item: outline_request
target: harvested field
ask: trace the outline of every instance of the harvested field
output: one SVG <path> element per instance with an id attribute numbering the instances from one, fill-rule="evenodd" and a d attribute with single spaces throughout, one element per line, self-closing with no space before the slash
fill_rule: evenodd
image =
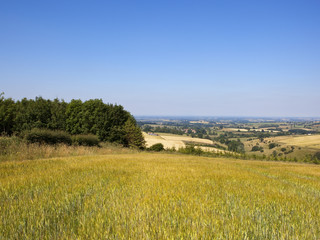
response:
<path id="1" fill-rule="evenodd" d="M 186 136 L 174 135 L 172 134 L 158 133 L 158 136 L 156 136 L 150 135 L 146 133 L 142 133 L 146 141 L 147 147 L 149 147 L 157 143 L 161 143 L 163 144 L 165 148 L 173 148 L 173 147 L 177 149 L 186 146 L 185 142 L 191 142 L 195 144 L 210 144 L 214 143 L 210 140 L 206 139 L 194 138 Z"/>

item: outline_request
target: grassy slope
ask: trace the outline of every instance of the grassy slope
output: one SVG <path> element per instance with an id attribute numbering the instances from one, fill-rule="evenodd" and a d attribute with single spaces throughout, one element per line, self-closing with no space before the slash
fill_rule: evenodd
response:
<path id="1" fill-rule="evenodd" d="M 263 143 L 259 139 L 255 139 L 251 141 L 242 141 L 245 145 L 245 149 L 247 153 L 262 155 L 264 154 L 269 155 L 275 150 L 279 153 L 282 153 L 281 148 L 285 148 L 290 151 L 291 146 L 296 147 L 292 153 L 282 156 L 286 156 L 291 158 L 295 157 L 299 158 L 303 158 L 307 154 L 314 154 L 318 151 L 320 151 L 320 135 L 310 135 L 312 136 L 304 135 L 298 135 L 296 136 L 284 136 L 265 138 Z M 251 152 L 252 147 L 258 144 L 265 149 L 263 153 L 257 152 Z M 269 143 L 275 143 L 279 145 L 272 149 L 268 148 Z"/>
<path id="2" fill-rule="evenodd" d="M 183 239 L 316 239 L 320 239 L 320 166 L 315 165 L 217 159 L 171 154 L 134 153 L 136 154 L 115 154 L 47 159 L 17 162 L 0 162 L 0 239 L 54 239 L 58 238 L 103 239 Z"/>

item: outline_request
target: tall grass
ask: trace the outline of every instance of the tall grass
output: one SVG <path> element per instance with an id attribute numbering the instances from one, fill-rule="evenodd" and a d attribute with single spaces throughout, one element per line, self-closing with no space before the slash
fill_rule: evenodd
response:
<path id="1" fill-rule="evenodd" d="M 62 157 L 67 156 L 91 155 L 98 154 L 123 153 L 128 153 L 134 151 L 122 147 L 118 145 L 110 143 L 101 143 L 99 148 L 96 146 L 92 147 L 86 146 L 71 146 L 63 144 L 49 145 L 45 144 L 33 143 L 28 143 L 23 139 L 16 137 L 0 137 L 0 161 L 13 161 L 30 160 L 42 158 Z"/>
<path id="2" fill-rule="evenodd" d="M 135 154 L 116 154 L 93 156 L 70 157 L 55 159 L 0 163 L 0 239 L 320 239 L 320 166 L 300 164 L 252 161 L 240 161 L 222 158 L 216 159 L 184 155 L 135 153 Z"/>

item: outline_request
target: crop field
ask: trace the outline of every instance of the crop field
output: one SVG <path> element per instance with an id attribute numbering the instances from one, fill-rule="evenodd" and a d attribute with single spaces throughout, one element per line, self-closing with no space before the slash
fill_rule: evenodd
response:
<path id="1" fill-rule="evenodd" d="M 315 165 L 272 162 L 249 161 L 218 158 L 209 158 L 175 154 L 133 153 L 135 154 L 112 154 L 88 156 L 68 157 L 22 161 L 0 162 L 0 239 L 320 239 L 320 166 Z"/>
<path id="2" fill-rule="evenodd" d="M 181 148 L 186 146 L 185 142 L 192 142 L 196 144 L 210 144 L 214 143 L 211 140 L 198 138 L 193 138 L 188 136 L 176 135 L 172 134 L 160 133 L 156 134 L 159 136 L 150 135 L 146 133 L 142 133 L 146 141 L 147 147 L 149 147 L 157 143 L 162 143 L 164 146 L 164 148 L 171 148 L 173 147 L 177 149 Z"/>
<path id="3" fill-rule="evenodd" d="M 294 136 L 280 137 L 276 140 L 279 142 L 289 145 L 293 145 L 303 147 L 313 148 L 316 149 L 320 149 L 320 135 L 306 135 L 302 136 Z"/>

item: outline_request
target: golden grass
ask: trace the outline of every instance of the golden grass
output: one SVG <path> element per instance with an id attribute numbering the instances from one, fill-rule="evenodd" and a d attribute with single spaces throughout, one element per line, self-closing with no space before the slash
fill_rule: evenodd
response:
<path id="1" fill-rule="evenodd" d="M 250 161 L 240 161 L 229 159 L 216 159 L 183 155 L 165 154 L 138 153 L 134 154 L 118 154 L 72 157 L 15 162 L 0 162 L 0 239 L 320 239 L 320 234 L 320 166 L 313 165 Z"/>
<path id="2" fill-rule="evenodd" d="M 277 138 L 277 141 L 281 143 L 283 143 L 287 145 L 293 145 L 302 147 L 306 147 L 311 148 L 320 149 L 320 135 L 306 135 L 302 136 L 291 136 L 281 137 Z"/>
<path id="3" fill-rule="evenodd" d="M 108 143 L 100 143 L 101 147 L 72 146 L 64 145 L 65 144 L 57 145 L 49 145 L 29 144 L 17 138 L 8 138 L 0 137 L 0 140 L 7 140 L 7 144 L 3 145 L 0 145 L 0 162 L 5 161 L 11 161 L 32 160 L 34 159 L 45 158 L 62 157 L 69 156 L 90 155 L 115 153 L 125 153 L 134 152 L 131 149 L 125 148 Z"/>

